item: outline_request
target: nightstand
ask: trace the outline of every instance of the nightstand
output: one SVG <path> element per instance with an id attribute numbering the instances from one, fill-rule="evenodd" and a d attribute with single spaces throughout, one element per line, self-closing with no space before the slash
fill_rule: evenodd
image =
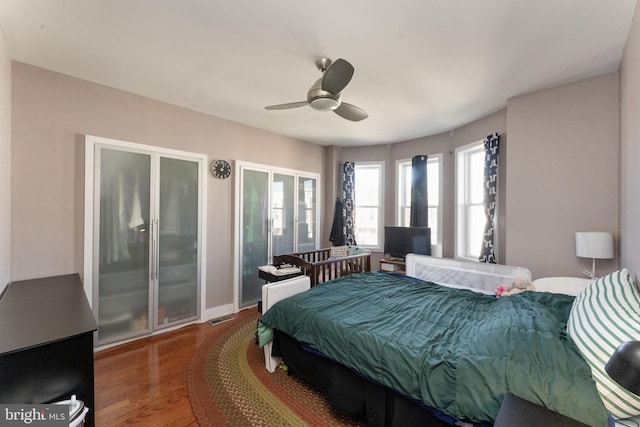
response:
<path id="1" fill-rule="evenodd" d="M 380 259 L 380 270 L 390 272 L 394 272 L 400 274 L 405 274 L 406 265 L 405 261 L 396 260 L 392 260 Z"/>

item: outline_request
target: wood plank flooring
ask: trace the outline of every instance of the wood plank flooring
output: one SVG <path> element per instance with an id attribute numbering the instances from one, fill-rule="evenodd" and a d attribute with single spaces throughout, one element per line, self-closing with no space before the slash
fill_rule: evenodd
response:
<path id="1" fill-rule="evenodd" d="M 94 359 L 95 383 L 95 409 L 96 427 L 127 426 L 173 426 L 180 427 L 199 426 L 190 408 L 186 382 L 188 367 L 194 353 L 207 337 L 214 333 L 216 327 L 206 322 L 201 324 L 188 326 L 181 329 L 97 352 Z M 235 322 L 248 314 L 249 310 L 233 315 Z"/>

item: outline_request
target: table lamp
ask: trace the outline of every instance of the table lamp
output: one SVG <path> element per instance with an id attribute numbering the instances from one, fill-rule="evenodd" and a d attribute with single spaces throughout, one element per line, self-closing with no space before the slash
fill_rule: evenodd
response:
<path id="1" fill-rule="evenodd" d="M 585 270 L 584 274 L 591 278 L 595 279 L 595 259 L 610 259 L 614 258 L 614 253 L 613 236 L 611 232 L 575 232 L 576 246 L 576 255 L 579 257 L 592 258 L 592 269 L 591 273 Z"/>
<path id="2" fill-rule="evenodd" d="M 605 370 L 609 376 L 621 386 L 633 393 L 640 396 L 640 341 L 629 341 L 623 343 L 617 348 L 608 362 L 605 366 Z"/>

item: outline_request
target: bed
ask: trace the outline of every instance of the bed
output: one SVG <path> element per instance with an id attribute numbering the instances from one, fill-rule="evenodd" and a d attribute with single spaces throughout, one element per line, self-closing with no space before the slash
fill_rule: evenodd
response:
<path id="1" fill-rule="evenodd" d="M 365 272 L 370 271 L 370 250 L 356 246 L 335 246 L 314 251 L 277 255 L 273 256 L 273 265 L 289 264 L 300 268 L 303 273 L 310 278 L 312 287 L 321 283 L 354 273 Z"/>
<path id="2" fill-rule="evenodd" d="M 266 311 L 260 321 L 261 329 L 274 332 L 273 352 L 284 358 L 290 370 L 319 387 L 335 408 L 347 414 L 365 417 L 369 425 L 492 425 L 506 394 L 510 393 L 587 425 L 598 426 L 613 425 L 611 401 L 601 393 L 599 379 L 592 360 L 585 356 L 584 341 L 575 323 L 586 324 L 579 316 L 601 317 L 588 312 L 594 298 L 600 298 L 590 282 L 582 284 L 578 296 L 551 292 L 526 292 L 498 299 L 492 294 L 496 287 L 518 277 L 531 278 L 524 268 L 464 263 L 410 254 L 407 258 L 407 276 L 384 272 L 353 274 L 283 299 Z M 640 413 L 640 402 L 631 402 L 635 395 L 623 395 L 620 401 L 638 408 L 628 408 L 615 418 Z M 616 276 L 622 283 L 627 278 L 627 292 L 638 292 L 624 269 Z M 638 339 L 640 324 L 632 324 L 629 332 Z M 634 308 L 640 320 L 639 297 Z M 607 291 L 615 285 L 604 283 Z M 629 315 L 628 306 L 621 311 Z M 617 339 L 624 339 L 616 330 Z"/>

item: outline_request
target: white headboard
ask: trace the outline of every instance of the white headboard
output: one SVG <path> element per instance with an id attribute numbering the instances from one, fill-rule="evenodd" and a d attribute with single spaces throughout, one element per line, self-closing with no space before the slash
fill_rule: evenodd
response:
<path id="1" fill-rule="evenodd" d="M 485 293 L 493 293 L 499 285 L 508 286 L 514 278 L 521 277 L 531 281 L 531 272 L 525 268 L 494 264 L 468 262 L 422 255 L 408 254 L 406 258 L 406 274 L 420 279 L 452 287 L 470 288 Z"/>

